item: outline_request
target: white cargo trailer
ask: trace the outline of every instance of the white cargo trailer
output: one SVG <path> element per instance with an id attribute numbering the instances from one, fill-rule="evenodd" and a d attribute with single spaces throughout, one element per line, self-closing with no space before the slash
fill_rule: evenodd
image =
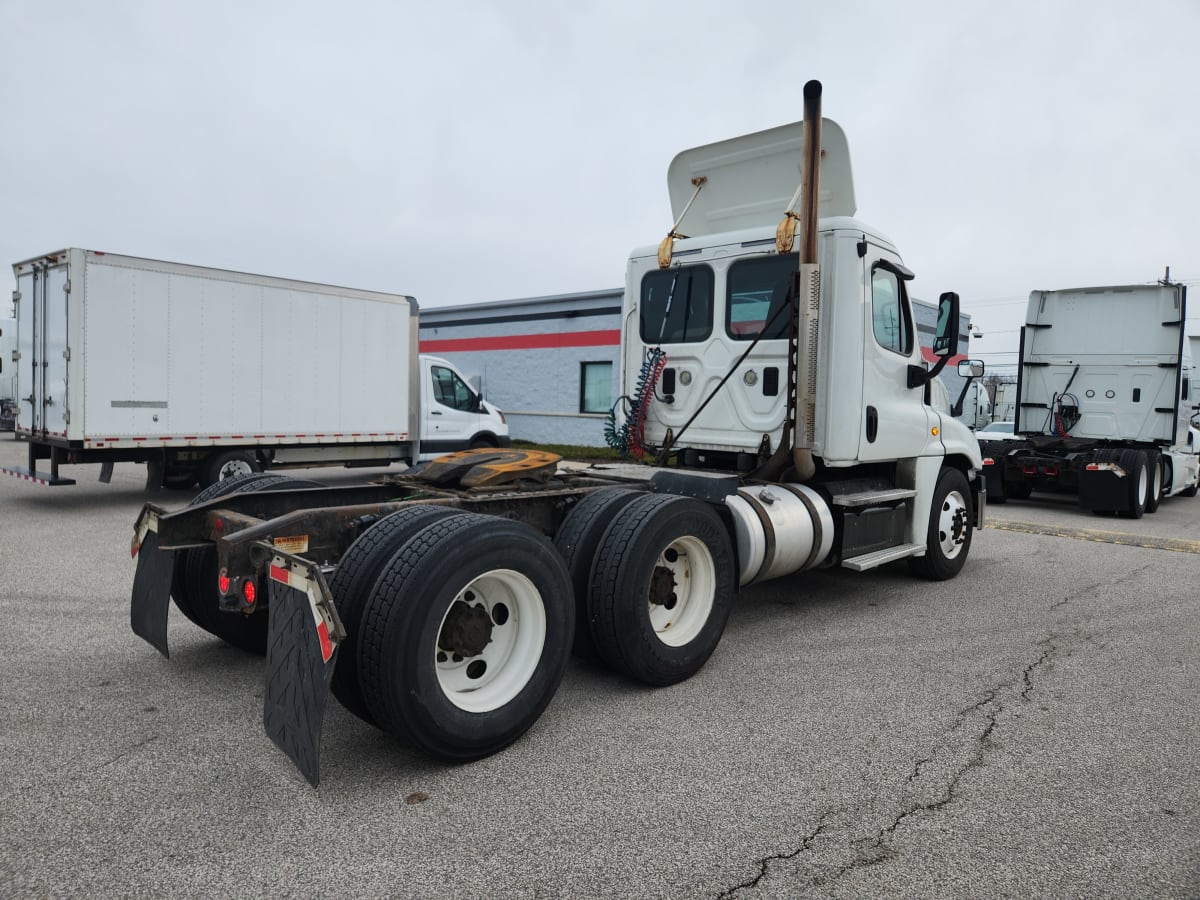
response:
<path id="1" fill-rule="evenodd" d="M 29 440 L 29 467 L 6 473 L 48 484 L 75 483 L 58 475 L 61 464 L 101 463 L 101 481 L 108 481 L 115 461 L 149 463 L 150 481 L 180 488 L 276 466 L 384 465 L 474 446 L 503 446 L 510 441 L 502 414 L 469 388 L 466 379 L 446 361 L 417 356 L 417 302 L 408 297 L 69 248 L 15 264 L 17 432 Z M 49 462 L 49 472 L 38 472 L 38 461 Z"/>
<path id="2" fill-rule="evenodd" d="M 1190 423 L 1197 402 L 1189 343 L 1185 338 L 1186 286 L 1163 281 L 1155 284 L 1091 287 L 1067 290 L 1032 292 L 1021 337 L 1014 431 L 1019 440 L 981 442 L 990 502 L 1027 498 L 1033 490 L 1076 490 L 1082 508 L 1136 518 L 1155 511 L 1162 496 L 1196 495 L 1200 476 L 1200 434 Z"/>

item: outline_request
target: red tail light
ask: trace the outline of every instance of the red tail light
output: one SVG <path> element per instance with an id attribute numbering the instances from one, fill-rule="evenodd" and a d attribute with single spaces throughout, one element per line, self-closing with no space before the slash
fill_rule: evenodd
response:
<path id="1" fill-rule="evenodd" d="M 253 579 L 248 579 L 243 581 L 242 586 L 242 594 L 245 601 L 248 606 L 254 605 L 256 598 L 256 588 Z"/>
<path id="2" fill-rule="evenodd" d="M 223 570 L 218 577 L 218 583 L 219 593 L 223 596 L 229 592 L 230 584 L 230 579 L 226 573 Z"/>

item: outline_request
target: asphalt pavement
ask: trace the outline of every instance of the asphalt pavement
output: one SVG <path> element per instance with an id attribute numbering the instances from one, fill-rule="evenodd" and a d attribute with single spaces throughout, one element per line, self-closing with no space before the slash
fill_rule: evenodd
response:
<path id="1" fill-rule="evenodd" d="M 111 484 L 98 484 L 96 465 L 63 469 L 80 483 L 54 489 L 0 477 L 0 794 L 0 896 L 791 897 L 1198 897 L 1200 882 L 1200 499 L 1171 498 L 1142 520 L 1093 517 L 1076 510 L 1072 498 L 1039 496 L 988 510 L 994 526 L 976 534 L 967 567 L 957 579 L 937 584 L 913 579 L 903 563 L 860 574 L 834 569 L 801 574 L 743 591 L 716 654 L 696 677 L 672 688 L 650 689 L 574 660 L 549 710 L 514 747 L 480 762 L 452 767 L 420 756 L 331 703 L 323 736 L 321 787 L 312 789 L 261 730 L 263 661 L 221 644 L 171 609 L 169 661 L 129 631 L 132 523 L 146 496 L 141 466 L 118 465 Z M 0 464 L 24 464 L 25 446 L 0 434 Z M 370 473 L 327 470 L 307 474 L 330 483 L 357 480 Z M 154 502 L 183 505 L 191 495 L 167 492 Z"/>

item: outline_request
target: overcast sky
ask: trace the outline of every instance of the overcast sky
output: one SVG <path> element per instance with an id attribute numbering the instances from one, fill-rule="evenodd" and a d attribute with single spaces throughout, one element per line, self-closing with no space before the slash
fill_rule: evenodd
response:
<path id="1" fill-rule="evenodd" d="M 808 2 L 397 2 L 171 2 L 0 0 L 0 265 L 72 246 L 412 295 L 429 307 L 618 287 L 630 248 L 658 242 L 671 224 L 665 168 L 678 150 L 797 120 L 802 117 L 801 84 L 814 77 L 824 84 L 824 114 L 842 124 L 849 140 L 860 217 L 890 235 L 917 276 L 913 291 L 927 300 L 953 288 L 986 337 L 973 345 L 991 363 L 1015 362 L 1016 336 L 1029 290 L 1154 281 L 1168 264 L 1174 277 L 1200 285 L 1200 3 L 1195 0 Z M 1194 289 L 1189 333 L 1200 334 L 1200 289 Z"/>

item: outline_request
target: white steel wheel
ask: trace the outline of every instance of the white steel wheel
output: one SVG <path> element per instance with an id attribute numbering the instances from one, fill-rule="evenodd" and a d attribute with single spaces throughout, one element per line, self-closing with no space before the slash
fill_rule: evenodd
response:
<path id="1" fill-rule="evenodd" d="M 939 475 L 930 507 L 925 555 L 908 559 L 909 568 L 918 575 L 933 580 L 946 580 L 954 577 L 961 571 L 969 554 L 973 531 L 973 512 L 971 488 L 964 473 L 955 468 L 944 467 Z"/>
<path id="2" fill-rule="evenodd" d="M 969 508 L 966 500 L 960 491 L 951 489 L 944 498 L 938 516 L 938 537 L 943 555 L 948 561 L 956 558 L 963 550 L 969 517 Z"/>
<path id="3" fill-rule="evenodd" d="M 712 613 L 717 580 L 714 559 L 705 543 L 693 536 L 682 536 L 667 546 L 659 556 L 651 576 L 647 597 L 650 622 L 655 634 L 664 644 L 674 647 L 684 646 L 696 638 L 707 623 Z"/>
<path id="4" fill-rule="evenodd" d="M 518 738 L 537 720 L 552 698 L 569 660 L 575 612 L 570 579 L 563 561 L 548 539 L 529 526 L 512 520 L 467 512 L 436 519 L 409 536 L 382 568 L 361 615 L 357 657 L 357 678 L 365 707 L 378 727 L 440 758 L 463 761 L 493 754 Z"/>
<path id="5" fill-rule="evenodd" d="M 587 599 L 590 630 L 601 660 L 633 678 L 657 686 L 673 685 L 696 674 L 716 648 L 728 618 L 736 589 L 736 558 L 727 525 L 712 505 L 696 499 L 666 494 L 642 494 L 623 507 L 606 530 L 595 556 Z"/>
<path id="6" fill-rule="evenodd" d="M 217 470 L 218 481 L 222 481 L 236 477 L 251 474 L 256 471 L 253 465 L 247 460 L 240 458 L 236 458 L 225 461 L 223 465 Z"/>
<path id="7" fill-rule="evenodd" d="M 447 700 L 467 712 L 482 713 L 498 709 L 513 700 L 527 685 L 537 668 L 547 636 L 547 618 L 540 592 L 526 575 L 510 569 L 496 569 L 479 576 L 462 588 L 448 607 L 440 625 L 435 654 L 437 680 Z"/>

